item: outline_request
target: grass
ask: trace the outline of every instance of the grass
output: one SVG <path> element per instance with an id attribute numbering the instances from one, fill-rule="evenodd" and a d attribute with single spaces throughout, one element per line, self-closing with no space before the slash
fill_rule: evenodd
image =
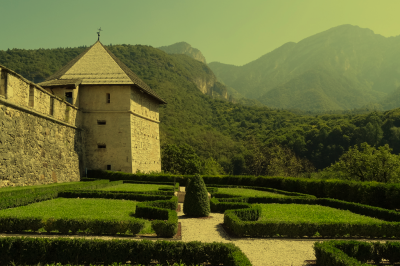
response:
<path id="1" fill-rule="evenodd" d="M 98 190 L 111 191 L 151 191 L 158 190 L 159 187 L 164 187 L 167 185 L 149 184 L 120 184 L 122 185 L 111 186 L 113 187 L 108 187 L 100 189 Z"/>
<path id="2" fill-rule="evenodd" d="M 35 203 L 25 206 L 2 210 L 0 210 L 0 216 L 37 217 L 50 218 L 52 217 L 56 219 L 63 218 L 68 218 L 77 219 L 81 218 L 86 219 L 102 219 L 125 220 L 129 220 L 133 218 L 128 214 L 135 212 L 136 206 L 136 201 L 105 199 L 82 199 L 56 198 L 56 199 Z M 144 229 L 139 233 L 144 234 L 156 233 L 151 228 L 150 221 L 147 221 Z"/>
<path id="3" fill-rule="evenodd" d="M 239 188 L 218 188 L 218 193 L 228 193 L 234 195 L 249 197 L 260 196 L 264 196 L 279 198 L 287 197 L 284 195 L 270 192 L 255 190 L 251 189 Z"/>
<path id="4" fill-rule="evenodd" d="M 353 213 L 347 210 L 341 210 L 329 207 L 317 205 L 289 204 L 256 204 L 262 207 L 262 211 L 261 220 L 267 221 L 307 222 L 330 222 L 328 221 L 337 222 L 385 222 L 382 220 L 378 219 Z"/>

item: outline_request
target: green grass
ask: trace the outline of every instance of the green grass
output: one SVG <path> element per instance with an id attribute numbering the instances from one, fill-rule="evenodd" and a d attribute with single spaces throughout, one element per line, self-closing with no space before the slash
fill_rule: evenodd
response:
<path id="1" fill-rule="evenodd" d="M 262 211 L 261 220 L 267 221 L 271 221 L 302 222 L 333 222 L 383 222 L 385 221 L 374 218 L 353 213 L 347 210 L 341 210 L 329 207 L 317 205 L 288 204 L 287 204 L 256 204 L 262 207 Z"/>
<path id="2" fill-rule="evenodd" d="M 267 196 L 269 197 L 282 198 L 287 196 L 279 194 L 263 191 L 255 190 L 251 189 L 239 188 L 218 188 L 218 193 L 228 193 L 234 195 L 250 197 L 253 196 Z"/>
<path id="3" fill-rule="evenodd" d="M 167 185 L 148 184 L 122 184 L 116 186 L 108 187 L 100 189 L 98 190 L 111 191 L 151 191 L 158 190 L 159 187 L 164 187 Z"/>
<path id="4" fill-rule="evenodd" d="M 125 220 L 129 220 L 133 218 L 128 214 L 135 211 L 137 202 L 125 200 L 101 199 L 82 199 L 60 198 L 56 198 L 56 199 L 35 203 L 25 206 L 10 209 L 0 210 L 0 216 L 39 217 L 48 218 L 52 217 L 56 219 L 63 218 L 82 219 L 102 219 Z M 139 233 L 144 234 L 150 234 L 155 232 L 151 228 L 150 221 L 147 221 L 144 229 Z"/>

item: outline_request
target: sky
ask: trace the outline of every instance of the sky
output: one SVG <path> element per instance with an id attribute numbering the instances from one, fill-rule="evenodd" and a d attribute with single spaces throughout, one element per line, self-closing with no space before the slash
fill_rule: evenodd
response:
<path id="1" fill-rule="evenodd" d="M 400 35 L 400 0 L 216 0 L 114 0 L 71 0 L 65 1 L 43 0 L 22 0 L 16 1 L 0 0 L 1 25 L 0 30 L 0 50 L 17 48 L 28 49 L 89 46 L 96 42 L 98 28 L 102 28 L 100 40 L 104 44 L 138 44 L 158 47 L 185 41 L 202 52 L 208 63 L 214 61 L 241 66 L 252 61 L 288 42 L 298 42 L 307 37 L 340 25 L 349 24 L 371 29 L 377 34 L 387 37 Z"/>

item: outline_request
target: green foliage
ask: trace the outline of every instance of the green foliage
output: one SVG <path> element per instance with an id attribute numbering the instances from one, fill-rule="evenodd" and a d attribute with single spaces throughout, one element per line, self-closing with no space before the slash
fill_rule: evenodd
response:
<path id="1" fill-rule="evenodd" d="M 183 207 L 183 211 L 186 215 L 196 217 L 204 217 L 209 216 L 210 210 L 210 202 L 208 196 L 208 194 L 205 183 L 200 175 L 196 174 L 195 176 L 190 178 L 187 186 L 186 187 L 186 193 Z"/>
<path id="2" fill-rule="evenodd" d="M 315 254 L 318 265 L 334 266 L 369 265 L 365 263 L 372 260 L 377 264 L 381 263 L 382 260 L 388 260 L 390 264 L 394 265 L 396 263 L 400 262 L 400 242 L 391 242 L 387 241 L 384 243 L 376 242 L 372 243 L 368 242 L 356 241 L 330 240 L 332 241 L 315 242 L 314 246 Z"/>
<path id="3" fill-rule="evenodd" d="M 136 208 L 135 216 L 148 219 L 152 219 L 151 225 L 153 229 L 156 233 L 158 237 L 173 237 L 177 233 L 178 227 L 178 218 L 176 210 L 178 202 L 178 198 L 174 196 L 169 200 L 163 200 L 148 202 L 139 203 Z"/>
<path id="4" fill-rule="evenodd" d="M 320 179 L 262 176 L 257 177 L 251 176 L 234 176 L 230 175 L 216 176 L 212 176 L 202 175 L 203 179 L 205 183 L 215 187 L 219 185 L 244 186 L 249 186 L 267 188 L 271 188 L 288 192 L 294 192 L 312 195 L 322 198 L 332 198 L 352 202 L 360 203 L 390 209 L 400 209 L 400 184 L 396 183 L 359 182 L 343 180 L 327 179 L 329 180 Z M 184 186 L 187 186 L 187 180 L 192 176 L 175 176 L 162 174 L 144 175 L 106 171 L 93 171 L 92 173 L 99 177 L 107 179 L 135 180 L 164 181 L 173 181 L 174 179 Z"/>
<path id="5" fill-rule="evenodd" d="M 57 198 L 59 193 L 66 190 L 71 189 L 94 189 L 101 188 L 109 186 L 113 186 L 121 183 L 121 181 L 114 182 L 110 182 L 107 180 L 97 180 L 99 181 L 87 182 L 83 182 L 61 183 L 46 185 L 33 186 L 19 187 L 10 187 L 0 188 L 0 210 L 3 209 L 27 205 L 33 203 L 47 200 Z"/>
<path id="6" fill-rule="evenodd" d="M 334 171 L 344 173 L 344 178 L 349 180 L 370 181 L 375 181 L 387 183 L 390 182 L 400 182 L 400 156 L 392 154 L 391 150 L 387 144 L 378 148 L 371 147 L 368 143 L 362 143 L 359 151 L 358 146 L 355 146 L 340 157 L 339 161 L 326 170 L 327 172 Z"/>
<path id="7" fill-rule="evenodd" d="M 136 203 L 131 201 L 123 201 L 96 199 L 68 199 L 58 198 L 51 201 L 42 202 L 31 205 L 1 211 L 0 226 L 2 232 L 9 232 L 18 233 L 27 230 L 31 230 L 35 232 L 42 228 L 48 232 L 57 231 L 62 234 L 75 233 L 79 230 L 83 232 L 91 233 L 99 235 L 104 234 L 114 234 L 118 233 L 125 234 L 129 228 L 131 234 L 137 234 L 145 227 L 146 221 L 142 219 L 131 218 L 128 213 L 135 209 Z"/>
<path id="8" fill-rule="evenodd" d="M 172 144 L 167 144 L 162 149 L 162 167 L 164 171 L 169 172 L 175 174 L 193 174 L 201 172 L 201 163 L 200 159 L 195 152 L 193 148 L 186 144 L 179 145 L 179 146 Z"/>
<path id="9" fill-rule="evenodd" d="M 262 210 L 260 206 L 251 206 L 251 208 L 229 210 L 225 211 L 224 220 L 224 224 L 238 236 L 263 237 L 281 236 L 294 237 L 313 236 L 317 234 L 320 236 L 328 236 L 330 237 L 341 236 L 388 237 L 393 237 L 400 238 L 400 222 L 387 222 L 364 220 L 361 222 L 345 221 L 347 222 L 333 221 L 303 221 L 281 220 L 277 221 L 269 220 L 259 220 Z"/>
<path id="10" fill-rule="evenodd" d="M 177 241 L 154 241 L 144 240 L 140 241 L 122 240 L 113 240 L 87 239 L 77 238 L 73 239 L 65 238 L 30 238 L 2 237 L 0 240 L 0 251 L 2 264 L 7 265 L 13 263 L 17 265 L 33 265 L 49 263 L 55 263 L 80 265 L 95 264 L 102 261 L 105 266 L 114 263 L 125 263 L 130 260 L 131 265 L 149 265 L 155 261 L 163 265 L 178 263 L 188 265 L 194 265 L 203 264 L 208 262 L 214 265 L 241 266 L 251 266 L 250 261 L 241 250 L 232 244 L 216 243 L 185 242 Z"/>

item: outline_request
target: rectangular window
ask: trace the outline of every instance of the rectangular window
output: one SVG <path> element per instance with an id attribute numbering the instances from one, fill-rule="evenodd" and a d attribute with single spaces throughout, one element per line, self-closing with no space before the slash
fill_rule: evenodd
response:
<path id="1" fill-rule="evenodd" d="M 7 77 L 7 73 L 3 70 L 2 71 L 0 67 L 0 95 L 5 96 L 6 96 Z"/>
<path id="2" fill-rule="evenodd" d="M 107 93 L 106 96 L 106 103 L 110 103 L 110 93 Z"/>
<path id="3" fill-rule="evenodd" d="M 101 149 L 105 149 L 106 147 L 106 145 L 104 144 L 98 144 L 98 148 Z"/>
<path id="4" fill-rule="evenodd" d="M 100 125 L 106 125 L 106 120 L 97 120 L 97 124 Z"/>
<path id="5" fill-rule="evenodd" d="M 34 107 L 34 86 L 32 85 L 30 85 L 29 92 L 29 107 Z"/>
<path id="6" fill-rule="evenodd" d="M 73 104 L 73 95 L 72 97 L 73 93 L 71 92 L 65 92 L 65 98 L 66 102 L 67 102 L 71 104 Z"/>
<path id="7" fill-rule="evenodd" d="M 111 170 L 111 165 L 107 165 L 107 170 Z"/>
<path id="8" fill-rule="evenodd" d="M 54 114 L 54 98 L 52 97 L 50 97 L 50 108 L 49 113 L 52 117 Z"/>

